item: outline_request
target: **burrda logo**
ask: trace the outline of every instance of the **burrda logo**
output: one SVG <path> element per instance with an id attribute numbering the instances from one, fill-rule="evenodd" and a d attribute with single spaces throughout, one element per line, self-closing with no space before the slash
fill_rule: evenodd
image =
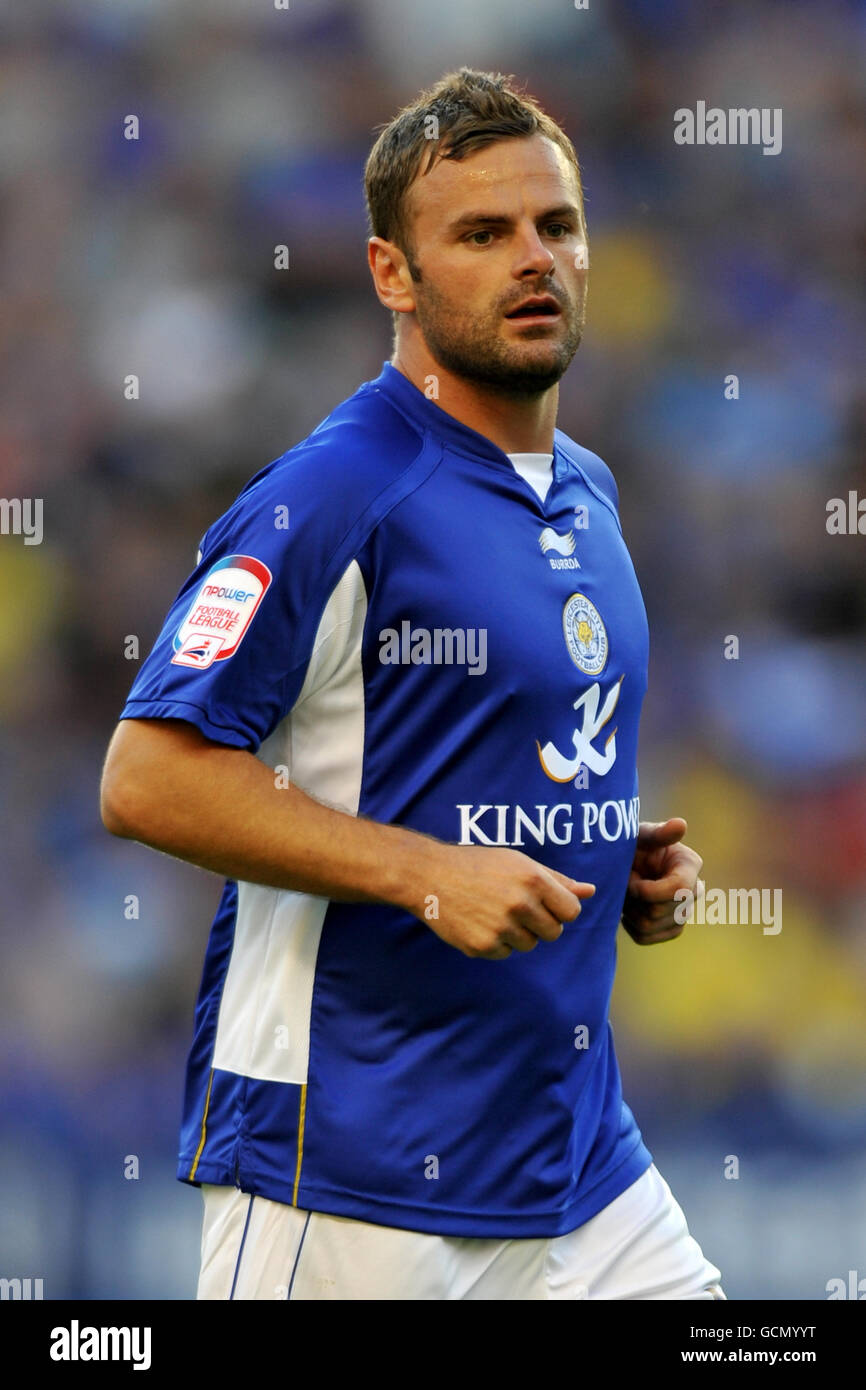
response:
<path id="1" fill-rule="evenodd" d="M 553 527 L 547 526 L 539 534 L 539 545 L 542 553 L 547 557 L 551 568 L 558 570 L 581 568 L 580 563 L 574 553 L 576 543 L 574 529 L 570 528 L 566 533 L 561 535 L 555 531 Z"/>
<path id="2" fill-rule="evenodd" d="M 542 553 L 547 553 L 550 549 L 563 556 L 571 555 L 575 547 L 574 531 L 570 528 L 568 532 L 563 535 L 558 534 L 551 526 L 543 528 L 539 536 L 539 542 Z"/>

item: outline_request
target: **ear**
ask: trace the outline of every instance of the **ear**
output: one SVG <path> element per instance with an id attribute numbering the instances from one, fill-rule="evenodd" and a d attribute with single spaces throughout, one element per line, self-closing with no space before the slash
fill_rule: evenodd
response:
<path id="1" fill-rule="evenodd" d="M 401 313 L 412 312 L 416 307 L 408 265 L 405 255 L 395 244 L 374 235 L 368 239 L 368 261 L 376 293 L 382 305 L 393 312 Z"/>

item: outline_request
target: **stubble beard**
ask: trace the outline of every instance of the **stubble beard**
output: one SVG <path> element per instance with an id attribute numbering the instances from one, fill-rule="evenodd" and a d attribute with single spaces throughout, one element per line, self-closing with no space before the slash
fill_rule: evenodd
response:
<path id="1" fill-rule="evenodd" d="M 567 328 L 564 335 L 558 327 L 555 339 L 542 325 L 525 329 L 521 335 L 523 341 L 546 342 L 547 351 L 529 356 L 518 342 L 506 343 L 501 336 L 502 309 L 495 310 L 485 319 L 457 317 L 453 307 L 436 288 L 425 282 L 416 291 L 416 312 L 419 329 L 432 356 L 439 365 L 453 374 L 476 384 L 495 395 L 532 397 L 543 394 L 559 381 L 569 366 L 581 343 L 585 314 L 571 304 L 563 293 L 527 287 L 525 294 L 554 292 Z"/>

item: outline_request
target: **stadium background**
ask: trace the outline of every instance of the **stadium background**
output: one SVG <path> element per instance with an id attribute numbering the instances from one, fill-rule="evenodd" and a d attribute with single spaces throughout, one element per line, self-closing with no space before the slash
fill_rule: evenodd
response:
<path id="1" fill-rule="evenodd" d="M 588 335 L 562 386 L 560 425 L 611 463 L 652 626 L 651 682 L 642 731 L 642 815 L 685 814 L 710 886 L 783 889 L 783 931 L 766 936 L 759 925 L 691 927 L 678 943 L 640 950 L 623 935 L 613 1017 L 627 1094 L 649 1145 L 733 1298 L 824 1299 L 827 1280 L 866 1270 L 866 666 L 863 537 L 826 534 L 826 500 L 865 488 L 863 379 L 864 4 L 595 0 L 582 12 L 566 0 L 353 0 L 291 0 L 290 11 L 241 0 L 37 0 L 1 16 L 0 131 L 4 289 L 0 494 L 44 499 L 44 543 L 0 536 L 0 781 L 3 803 L 0 1136 L 0 1276 L 43 1278 L 45 1297 L 190 1298 L 194 1292 L 201 1198 L 173 1178 L 183 1070 L 202 955 L 220 884 L 211 876 L 106 835 L 97 816 L 97 786 L 104 748 L 136 668 L 123 654 L 132 633 L 146 652 L 208 526 L 252 473 L 297 441 L 390 355 L 389 320 L 369 285 L 360 177 L 374 128 L 441 73 L 463 63 L 515 73 L 573 137 L 584 170 L 591 243 Z M 710 105 L 783 108 L 783 149 L 675 146 L 672 112 L 702 99 Z M 137 373 L 141 399 L 124 400 L 123 377 Z M 740 376 L 740 400 L 723 399 L 726 374 Z M 273 269 L 275 244 L 290 247 L 290 269 Z M 140 140 L 122 138 L 126 115 L 139 115 Z M 126 895 L 140 897 L 140 920 L 124 918 Z M 729 634 L 740 637 L 740 660 L 722 657 Z M 138 1157 L 140 1177 L 124 1177 L 126 1156 Z"/>

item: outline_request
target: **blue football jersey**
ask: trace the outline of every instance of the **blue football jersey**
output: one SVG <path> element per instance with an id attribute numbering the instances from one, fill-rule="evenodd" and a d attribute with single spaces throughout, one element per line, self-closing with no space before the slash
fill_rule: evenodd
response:
<path id="1" fill-rule="evenodd" d="M 556 430 L 551 485 L 543 502 L 497 445 L 446 413 L 388 362 L 306 438 L 256 475 L 204 537 L 199 560 L 134 683 L 122 717 L 187 719 L 211 740 L 254 753 L 281 776 L 330 806 L 464 845 L 510 846 L 597 889 L 559 939 L 500 961 L 468 958 L 439 939 L 427 923 L 389 904 L 344 903 L 244 882 L 227 882 L 209 938 L 188 1066 L 178 1177 L 187 1183 L 229 1184 L 298 1207 L 432 1233 L 484 1237 L 552 1237 L 581 1225 L 633 1183 L 652 1161 L 622 1094 L 609 1017 L 617 933 L 638 831 L 637 741 L 648 659 L 647 615 L 618 519 L 616 486 L 604 462 Z"/>

